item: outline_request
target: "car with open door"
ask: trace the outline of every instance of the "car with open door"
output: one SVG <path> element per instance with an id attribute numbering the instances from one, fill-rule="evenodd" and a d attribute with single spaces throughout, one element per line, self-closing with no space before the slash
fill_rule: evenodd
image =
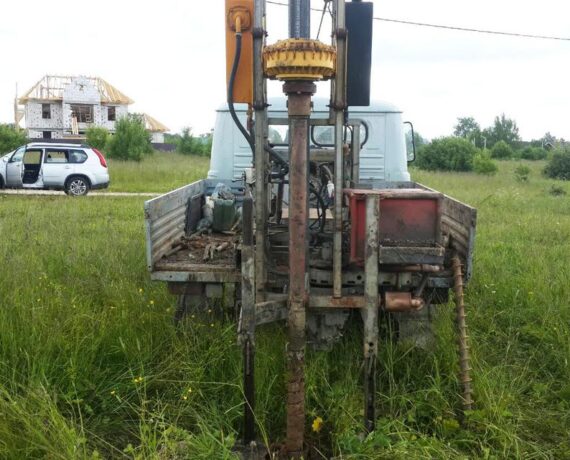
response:
<path id="1" fill-rule="evenodd" d="M 92 189 L 108 188 L 110 182 L 107 164 L 105 158 L 98 150 L 86 145 L 41 143 L 30 143 L 7 154 L 0 159 L 0 187 L 32 189 L 45 189 L 64 190 L 68 195 L 77 196 L 85 195 Z"/>

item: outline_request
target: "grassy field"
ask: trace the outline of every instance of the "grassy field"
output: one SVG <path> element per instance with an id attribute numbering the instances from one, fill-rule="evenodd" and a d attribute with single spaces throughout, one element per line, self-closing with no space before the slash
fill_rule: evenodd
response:
<path id="1" fill-rule="evenodd" d="M 207 172 L 209 164 L 209 157 L 190 156 L 174 153 L 155 152 L 153 155 L 138 163 L 130 161 L 108 160 L 111 180 L 109 191 L 118 192 L 166 192 L 187 184 L 204 177 Z"/>
<path id="2" fill-rule="evenodd" d="M 28 197 L 0 196 L 0 257 L 4 262 L 0 285 L 0 459 L 43 458 L 57 459 L 98 458 L 217 459 L 232 458 L 231 447 L 241 428 L 240 352 L 235 344 L 235 325 L 212 306 L 211 319 L 204 323 L 191 318 L 178 334 L 171 325 L 175 302 L 161 283 L 151 283 L 145 268 L 142 198 L 110 198 L 72 199 L 62 196 Z M 475 268 L 467 297 L 472 346 L 476 410 L 468 415 L 465 427 L 458 423 L 457 368 L 451 306 L 443 307 L 437 323 L 438 339 L 432 353 L 382 340 L 378 380 L 379 419 L 376 432 L 361 440 L 362 395 L 359 382 L 361 347 L 360 331 L 351 329 L 333 353 L 309 353 L 307 383 L 308 426 L 317 415 L 323 419 L 322 431 L 307 433 L 311 443 L 325 454 L 349 459 L 470 458 L 499 459 L 506 458 L 553 459 L 570 458 L 570 197 L 549 194 L 552 183 L 539 175 L 540 164 L 533 164 L 529 183 L 518 183 L 513 174 L 516 162 L 502 162 L 498 176 L 414 172 L 414 178 L 479 208 Z M 258 340 L 258 426 L 265 440 L 280 441 L 284 431 L 284 331 L 275 326 L 261 329 Z M 206 162 L 186 168 L 187 159 L 174 156 L 169 165 L 154 158 L 139 165 L 111 164 L 115 190 L 160 191 L 182 184 L 205 172 Z"/>

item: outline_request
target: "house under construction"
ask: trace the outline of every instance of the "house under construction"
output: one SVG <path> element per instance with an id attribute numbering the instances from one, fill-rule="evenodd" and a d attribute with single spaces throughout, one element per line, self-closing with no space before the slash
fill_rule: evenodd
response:
<path id="1" fill-rule="evenodd" d="M 46 139 L 80 139 L 85 137 L 86 130 L 93 126 L 105 127 L 110 133 L 115 133 L 115 123 L 119 118 L 128 114 L 128 108 L 134 101 L 109 83 L 99 77 L 75 76 L 58 76 L 46 75 L 21 97 L 15 101 L 15 120 L 17 127 L 24 117 L 28 138 L 33 139 L 41 138 Z M 152 135 L 152 143 L 164 143 L 164 135 L 169 129 L 164 125 L 148 115 L 144 114 L 144 121 L 147 129 Z"/>

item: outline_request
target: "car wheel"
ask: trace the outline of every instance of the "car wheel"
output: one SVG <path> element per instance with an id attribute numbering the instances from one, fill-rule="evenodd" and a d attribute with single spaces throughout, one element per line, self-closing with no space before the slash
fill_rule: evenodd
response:
<path id="1" fill-rule="evenodd" d="M 65 193 L 71 196 L 83 196 L 87 194 L 89 190 L 90 185 L 87 179 L 79 176 L 75 176 L 68 179 L 65 186 Z"/>

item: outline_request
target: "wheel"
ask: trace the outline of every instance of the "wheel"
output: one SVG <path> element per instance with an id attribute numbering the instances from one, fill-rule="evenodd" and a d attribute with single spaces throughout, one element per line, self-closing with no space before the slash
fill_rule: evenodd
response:
<path id="1" fill-rule="evenodd" d="M 87 194 L 89 190 L 90 186 L 89 182 L 85 177 L 76 176 L 68 179 L 65 186 L 65 193 L 71 196 L 83 196 Z"/>

